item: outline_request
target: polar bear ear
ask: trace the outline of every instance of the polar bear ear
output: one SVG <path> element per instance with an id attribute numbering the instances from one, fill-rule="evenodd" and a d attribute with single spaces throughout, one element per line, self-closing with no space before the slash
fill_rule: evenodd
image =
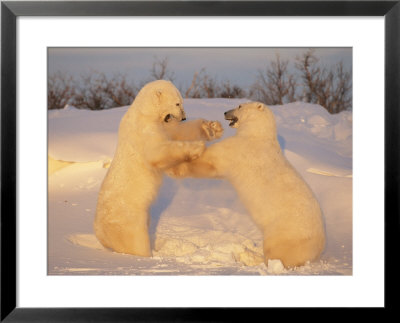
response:
<path id="1" fill-rule="evenodd" d="M 263 111 L 264 110 L 264 106 L 262 104 L 258 104 L 257 108 L 259 111 Z"/>

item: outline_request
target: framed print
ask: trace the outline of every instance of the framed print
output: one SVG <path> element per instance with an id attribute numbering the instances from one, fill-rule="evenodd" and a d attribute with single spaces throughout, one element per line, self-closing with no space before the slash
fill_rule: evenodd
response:
<path id="1" fill-rule="evenodd" d="M 398 280 L 393 273 L 393 254 L 397 254 L 398 218 L 399 24 L 400 4 L 396 1 L 210 1 L 36 2 L 4 1 L 2 5 L 1 157 L 1 319 L 7 322 L 36 320 L 43 321 L 232 321 L 273 308 L 326 307 L 394 308 L 391 290 Z M 311 188 L 322 209 L 326 239 L 323 253 L 292 267 L 283 260 L 267 259 L 271 248 L 255 226 L 250 226 L 242 200 L 258 200 L 254 182 L 233 188 L 222 179 L 186 179 L 178 181 L 163 177 L 152 169 L 156 198 L 152 202 L 150 228 L 142 231 L 150 242 L 139 246 L 152 250 L 152 258 L 133 256 L 137 250 L 120 248 L 126 229 L 119 227 L 111 240 L 96 223 L 104 187 L 103 179 L 119 165 L 130 165 L 137 155 L 120 153 L 120 139 L 128 137 L 148 153 L 158 135 L 169 130 L 156 126 L 145 141 L 142 136 L 162 113 L 162 127 L 174 126 L 174 119 L 187 119 L 184 124 L 196 124 L 196 139 L 219 141 L 205 145 L 216 147 L 236 132 L 225 123 L 240 129 L 245 122 L 259 123 L 265 115 L 255 119 L 238 112 L 249 101 L 262 102 L 254 111 L 273 114 L 277 129 L 273 142 Z M 156 119 L 132 109 L 150 84 L 158 89 L 152 95 L 159 100 L 176 92 L 173 110 L 155 110 Z M 240 159 L 252 158 L 240 172 L 248 171 L 265 147 L 256 147 L 249 154 L 250 140 L 241 149 L 237 143 L 229 168 L 236 175 Z M 127 187 L 145 200 L 153 191 L 140 195 L 146 186 L 130 184 L 129 176 L 123 175 L 117 198 L 124 206 Z M 257 209 L 272 205 L 284 195 L 286 209 L 296 192 L 284 189 L 273 201 L 261 197 Z M 135 120 L 139 135 L 126 135 L 119 123 L 122 119 Z M 161 167 L 169 156 L 145 166 L 135 178 L 149 176 L 148 167 Z M 317 225 L 314 219 L 311 224 L 300 220 L 289 236 Z M 176 176 L 183 171 L 162 166 Z M 163 149 L 150 150 L 158 156 Z M 271 153 L 259 159 L 265 163 Z M 266 133 L 261 125 L 257 135 Z M 190 133 L 186 128 L 178 136 Z M 212 172 L 218 168 L 213 160 Z M 242 176 L 242 182 L 253 176 Z"/>

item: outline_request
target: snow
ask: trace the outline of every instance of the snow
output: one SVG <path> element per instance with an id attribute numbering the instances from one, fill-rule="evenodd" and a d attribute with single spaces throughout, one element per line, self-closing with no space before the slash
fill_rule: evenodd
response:
<path id="1" fill-rule="evenodd" d="M 128 107 L 97 111 L 79 110 L 70 106 L 62 110 L 48 110 L 48 152 L 49 156 L 48 199 L 49 210 L 48 215 L 48 274 L 53 275 L 352 275 L 352 113 L 348 111 L 332 116 L 321 106 L 297 102 L 280 106 L 271 107 L 276 117 L 278 128 L 278 138 L 285 155 L 311 187 L 320 203 L 323 211 L 327 237 L 326 248 L 320 259 L 295 269 L 285 269 L 279 260 L 270 260 L 267 267 L 262 260 L 262 236 L 239 200 L 235 191 L 227 181 L 210 179 L 193 179 L 175 180 L 165 176 L 158 198 L 151 209 L 151 221 L 150 234 L 152 242 L 153 258 L 147 258 L 121 254 L 104 249 L 94 236 L 92 227 L 95 214 L 97 195 L 116 147 L 118 124 Z M 224 138 L 235 132 L 223 118 L 223 112 L 249 100 L 243 99 L 185 99 L 184 106 L 188 119 L 201 118 L 220 121 L 225 129 Z"/>

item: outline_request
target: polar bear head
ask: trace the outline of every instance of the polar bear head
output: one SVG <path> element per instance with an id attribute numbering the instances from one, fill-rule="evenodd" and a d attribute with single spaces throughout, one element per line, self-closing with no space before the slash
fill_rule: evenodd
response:
<path id="1" fill-rule="evenodd" d="M 234 128 L 238 128 L 238 130 L 243 131 L 249 129 L 252 133 L 259 132 L 267 132 L 272 134 L 276 134 L 276 126 L 274 116 L 271 110 L 267 106 L 262 103 L 258 102 L 250 102 L 241 104 L 237 107 L 224 113 L 225 119 L 231 121 L 229 125 Z"/>
<path id="2" fill-rule="evenodd" d="M 183 108 L 183 100 L 179 91 L 171 82 L 163 80 L 158 80 L 146 84 L 139 92 L 132 105 L 143 114 L 163 122 L 167 122 L 173 119 L 177 119 L 179 121 L 187 119 Z"/>

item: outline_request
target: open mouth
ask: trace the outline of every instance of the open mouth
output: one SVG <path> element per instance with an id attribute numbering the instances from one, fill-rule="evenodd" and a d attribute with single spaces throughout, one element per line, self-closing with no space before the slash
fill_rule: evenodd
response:
<path id="1" fill-rule="evenodd" d="M 231 127 L 233 126 L 237 123 L 238 119 L 237 117 L 233 116 L 225 116 L 225 119 L 232 122 L 229 123 L 230 128 Z"/>
<path id="2" fill-rule="evenodd" d="M 172 120 L 173 118 L 174 120 L 174 116 L 171 114 L 167 114 L 164 119 L 164 122 L 168 122 Z"/>
<path id="3" fill-rule="evenodd" d="M 169 122 L 174 119 L 176 119 L 176 117 L 171 114 L 167 114 L 164 118 L 164 122 L 168 123 Z M 184 117 L 179 121 L 185 121 L 186 119 L 186 117 Z"/>

